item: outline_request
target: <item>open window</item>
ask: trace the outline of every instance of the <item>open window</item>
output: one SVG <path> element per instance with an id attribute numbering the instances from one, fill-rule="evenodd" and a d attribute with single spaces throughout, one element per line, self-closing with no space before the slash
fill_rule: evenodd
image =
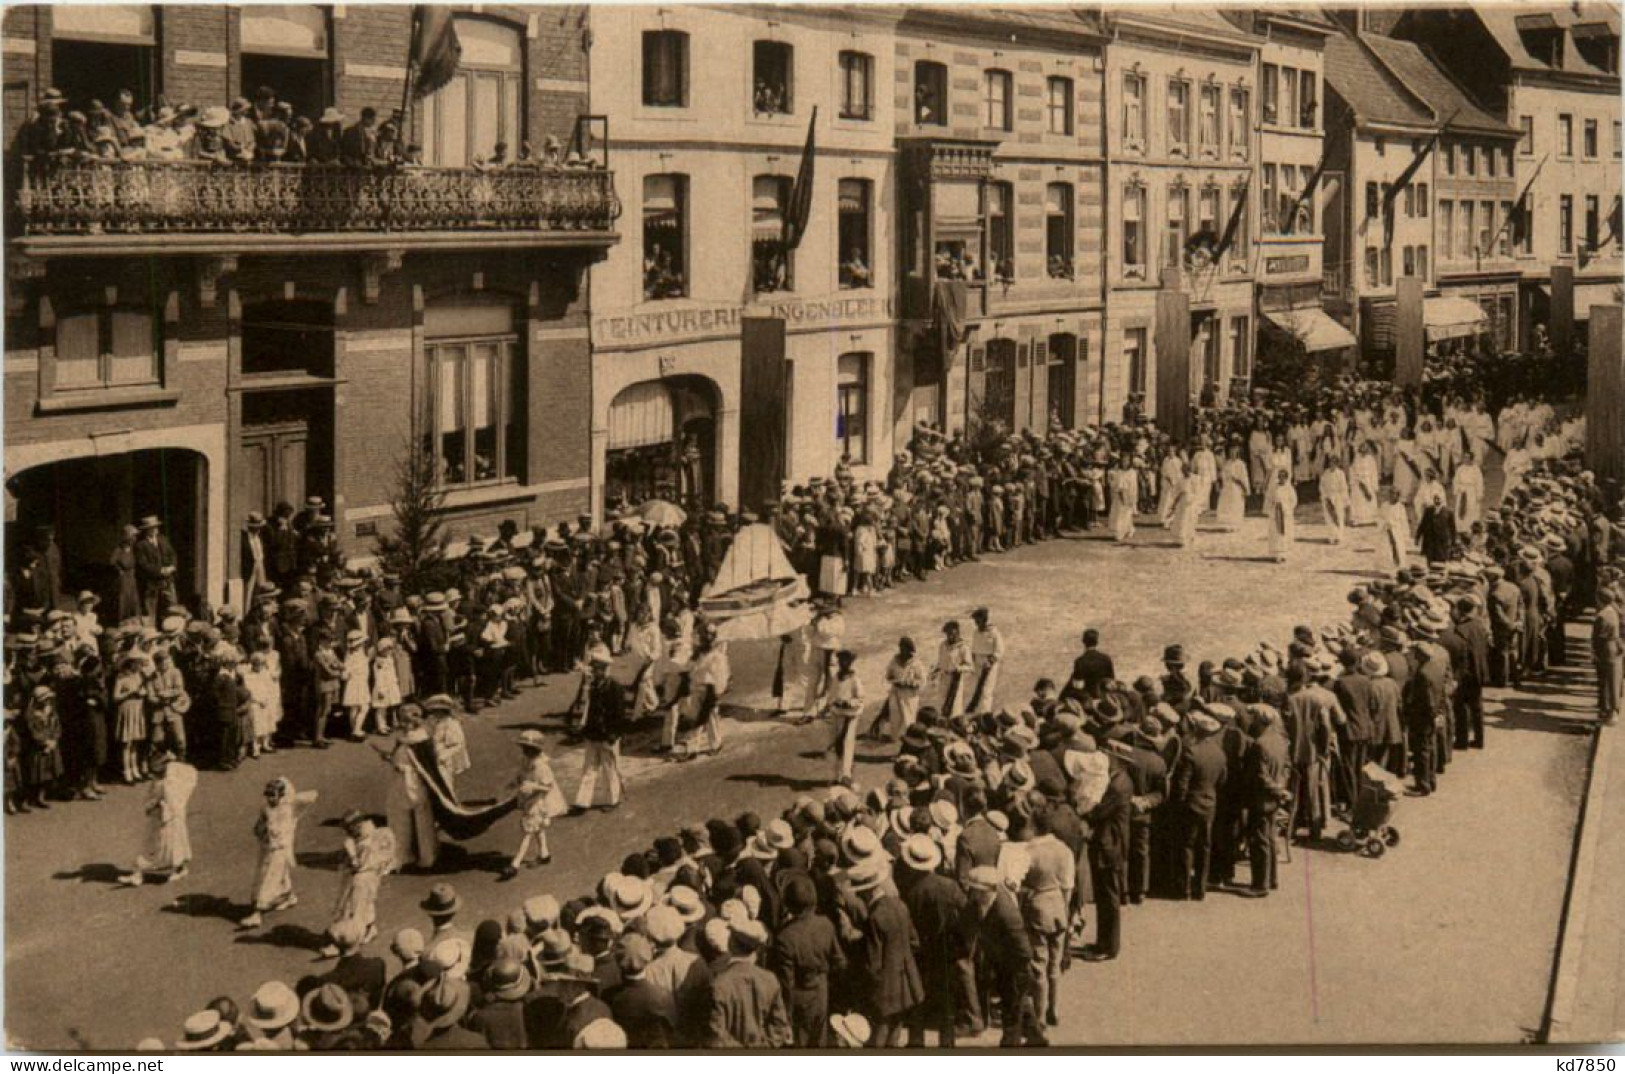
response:
<path id="1" fill-rule="evenodd" d="M 57 87 L 66 95 L 71 108 L 88 111 L 92 100 L 113 108 L 121 90 L 131 91 L 137 111 L 152 104 L 159 90 L 160 70 L 158 51 L 159 15 L 154 7 L 146 5 L 62 5 L 52 5 L 49 13 L 52 21 L 51 70 Z"/>
<path id="2" fill-rule="evenodd" d="M 784 243 L 784 225 L 789 205 L 792 179 L 782 176 L 759 176 L 754 178 L 752 186 L 752 217 L 751 250 L 753 288 L 756 293 L 771 293 L 790 290 L 793 285 L 792 255 Z"/>
<path id="3" fill-rule="evenodd" d="M 1056 279 L 1072 279 L 1074 275 L 1074 246 L 1075 238 L 1072 184 L 1066 183 L 1051 183 L 1046 186 L 1045 199 L 1045 243 L 1047 276 Z"/>
<path id="4" fill-rule="evenodd" d="M 757 115 L 779 115 L 793 113 L 793 46 L 783 42 L 758 40 L 753 45 L 753 109 Z"/>
<path id="5" fill-rule="evenodd" d="M 647 176 L 643 182 L 643 219 L 644 297 L 649 300 L 683 297 L 689 293 L 687 256 L 688 192 L 687 176 L 666 174 Z"/>
<path id="6" fill-rule="evenodd" d="M 840 179 L 838 186 L 838 201 L 839 285 L 841 289 L 861 289 L 874 287 L 872 248 L 871 213 L 871 183 L 863 179 Z"/>
<path id="7" fill-rule="evenodd" d="M 992 280 L 1003 283 L 1011 282 L 1015 279 L 1014 242 L 1014 210 L 1015 202 L 1012 184 L 1006 182 L 994 182 L 987 185 L 986 218 L 988 251 Z"/>
<path id="8" fill-rule="evenodd" d="M 865 353 L 850 353 L 839 356 L 837 374 L 836 441 L 841 454 L 852 463 L 862 465 L 869 461 L 868 443 L 869 371 L 872 355 Z"/>
<path id="9" fill-rule="evenodd" d="M 422 431 L 426 446 L 433 454 L 441 483 L 448 488 L 523 480 L 525 455 L 524 420 L 526 410 L 525 373 L 514 309 L 504 301 L 431 305 L 425 312 L 424 321 L 428 422 Z"/>
<path id="10" fill-rule="evenodd" d="M 914 111 L 915 123 L 923 125 L 946 126 L 948 122 L 947 112 L 948 100 L 947 68 L 942 64 L 934 61 L 919 60 L 914 65 Z"/>
<path id="11" fill-rule="evenodd" d="M 276 98 L 291 105 L 294 114 L 315 120 L 331 102 L 330 30 L 328 9 L 314 5 L 247 5 L 240 8 L 241 54 L 241 93 L 246 99 L 257 100 L 260 87 L 272 89 Z"/>

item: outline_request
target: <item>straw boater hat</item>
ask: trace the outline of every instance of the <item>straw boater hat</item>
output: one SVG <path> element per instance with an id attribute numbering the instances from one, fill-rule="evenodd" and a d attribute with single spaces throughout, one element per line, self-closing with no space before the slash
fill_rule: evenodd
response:
<path id="1" fill-rule="evenodd" d="M 208 1009 L 189 1016 L 182 1026 L 183 1038 L 175 1043 L 176 1051 L 201 1051 L 213 1048 L 232 1034 L 234 1028 L 223 1019 L 219 1011 Z"/>
<path id="2" fill-rule="evenodd" d="M 274 1032 L 292 1023 L 300 1013 L 301 1004 L 295 992 L 281 981 L 269 981 L 262 985 L 252 997 L 244 1019 L 249 1025 L 259 1029 Z"/>

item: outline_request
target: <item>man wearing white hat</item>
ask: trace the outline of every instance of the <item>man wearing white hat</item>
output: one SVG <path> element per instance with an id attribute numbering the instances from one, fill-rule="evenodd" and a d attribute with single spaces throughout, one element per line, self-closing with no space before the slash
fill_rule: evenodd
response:
<path id="1" fill-rule="evenodd" d="M 610 657 L 607 650 L 601 647 L 589 655 L 589 676 L 584 688 L 584 708 L 581 733 L 586 742 L 585 761 L 571 813 L 580 814 L 592 807 L 610 811 L 620 804 L 623 794 L 623 782 L 619 767 L 620 742 L 625 732 L 624 710 L 625 702 L 622 687 L 608 675 Z"/>

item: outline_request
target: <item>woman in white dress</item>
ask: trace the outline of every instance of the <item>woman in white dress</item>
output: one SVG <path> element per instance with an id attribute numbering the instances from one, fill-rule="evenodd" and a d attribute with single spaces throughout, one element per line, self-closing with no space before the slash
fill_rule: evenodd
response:
<path id="1" fill-rule="evenodd" d="M 1277 433 L 1269 462 L 1269 477 L 1263 489 L 1264 502 L 1263 507 L 1266 518 L 1271 515 L 1275 496 L 1280 485 L 1275 478 L 1283 469 L 1288 473 L 1288 485 L 1292 484 L 1293 464 L 1293 456 L 1286 435 Z"/>
<path id="2" fill-rule="evenodd" d="M 872 517 L 867 509 L 860 513 L 853 535 L 853 563 L 855 576 L 852 589 L 856 593 L 867 594 L 871 592 L 878 567 L 878 533 Z"/>
<path id="3" fill-rule="evenodd" d="M 340 703 L 347 710 L 350 736 L 354 740 L 363 740 L 366 719 L 371 700 L 370 679 L 371 662 L 366 647 L 366 635 L 360 629 L 348 631 L 342 661 L 342 689 Z"/>
<path id="4" fill-rule="evenodd" d="M 278 777 L 267 784 L 264 791 L 264 804 L 253 828 L 260 848 L 251 898 L 251 912 L 239 922 L 242 928 L 255 928 L 263 922 L 263 915 L 278 910 L 291 908 L 297 904 L 292 874 L 296 863 L 296 839 L 299 820 L 306 809 L 318 799 L 318 791 L 297 792 L 287 777 Z"/>
<path id="5" fill-rule="evenodd" d="M 380 639 L 371 659 L 372 685 L 370 703 L 377 733 L 386 735 L 391 729 L 392 716 L 402 701 L 402 697 L 396 671 L 394 638 L 385 637 Z"/>
<path id="6" fill-rule="evenodd" d="M 1133 537 L 1135 530 L 1135 515 L 1139 490 L 1138 474 L 1125 457 L 1118 457 L 1108 475 L 1108 483 L 1111 493 L 1111 504 L 1108 524 L 1114 539 L 1119 542 L 1125 542 Z"/>
<path id="7" fill-rule="evenodd" d="M 1219 478 L 1219 463 L 1217 457 L 1211 448 L 1207 437 L 1203 436 L 1199 440 L 1197 449 L 1192 453 L 1190 467 L 1193 473 L 1200 476 L 1202 483 L 1196 506 L 1198 515 L 1207 511 L 1213 506 L 1213 498 Z"/>
<path id="8" fill-rule="evenodd" d="M 1268 537 L 1269 555 L 1277 562 L 1285 562 L 1295 540 L 1296 531 L 1295 516 L 1298 500 L 1290 470 L 1280 469 L 1277 473 L 1268 521 L 1269 525 Z"/>
<path id="9" fill-rule="evenodd" d="M 241 674 L 242 682 L 249 695 L 251 715 L 251 741 L 242 745 L 252 757 L 259 757 L 261 752 L 272 750 L 271 737 L 276 727 L 273 705 L 280 700 L 280 688 L 270 669 L 267 650 L 254 651 Z"/>
<path id="10" fill-rule="evenodd" d="M 1241 445 L 1233 444 L 1227 449 L 1227 458 L 1223 465 L 1220 478 L 1220 490 L 1216 515 L 1219 526 L 1228 532 L 1240 526 L 1245 515 L 1247 497 L 1251 491 L 1248 466 L 1242 458 Z"/>
<path id="11" fill-rule="evenodd" d="M 329 931 L 330 935 L 341 929 L 351 930 L 365 943 L 376 937 L 376 904 L 383 877 L 398 867 L 394 832 L 390 828 L 378 829 L 371 818 L 357 811 L 351 811 L 344 819 L 347 836 L 344 845 L 344 877 Z M 339 953 L 336 944 L 329 943 L 321 952 L 330 958 Z"/>
<path id="12" fill-rule="evenodd" d="M 1328 458 L 1319 478 L 1319 497 L 1326 523 L 1332 529 L 1332 544 L 1341 545 L 1348 520 L 1350 494 L 1348 478 L 1339 461 L 1334 458 Z"/>
<path id="13" fill-rule="evenodd" d="M 1408 504 L 1412 501 L 1421 478 L 1423 464 L 1418 456 L 1418 446 L 1416 441 L 1407 435 L 1396 443 L 1394 451 L 1393 480 L 1393 491 L 1400 501 Z"/>
<path id="14" fill-rule="evenodd" d="M 1470 530 L 1472 524 L 1481 520 L 1484 491 L 1484 479 L 1475 454 L 1469 451 L 1462 459 L 1456 470 L 1452 480 L 1451 501 L 1458 531 L 1464 533 Z"/>
<path id="15" fill-rule="evenodd" d="M 1158 520 L 1165 529 L 1170 527 L 1176 505 L 1184 489 L 1186 474 L 1185 458 L 1182 450 L 1175 450 L 1168 453 L 1161 462 L 1159 470 L 1159 491 L 1157 509 Z"/>
<path id="16" fill-rule="evenodd" d="M 1397 490 L 1390 490 L 1388 501 L 1379 511 L 1379 531 L 1377 544 L 1378 568 L 1382 574 L 1389 576 L 1407 567 L 1409 561 L 1411 528 L 1409 514 Z"/>
<path id="17" fill-rule="evenodd" d="M 145 806 L 146 830 L 142 852 L 135 858 L 135 869 L 120 876 L 120 882 L 130 886 L 141 886 L 147 873 L 163 873 L 165 883 L 180 879 L 187 875 L 192 854 L 187 816 L 188 805 L 197 782 L 197 769 L 161 751 L 149 760 L 148 765 L 153 781 L 149 784 Z"/>
<path id="18" fill-rule="evenodd" d="M 1350 488 L 1349 521 L 1352 526 L 1372 525 L 1377 519 L 1380 478 L 1377 447 L 1372 443 L 1366 442 L 1361 444 L 1350 473 Z"/>
<path id="19" fill-rule="evenodd" d="M 1193 470 L 1183 479 L 1174 508 L 1171 524 L 1179 548 L 1190 548 L 1195 542 L 1198 518 L 1204 507 L 1208 491 L 1211 487 L 1202 474 Z"/>

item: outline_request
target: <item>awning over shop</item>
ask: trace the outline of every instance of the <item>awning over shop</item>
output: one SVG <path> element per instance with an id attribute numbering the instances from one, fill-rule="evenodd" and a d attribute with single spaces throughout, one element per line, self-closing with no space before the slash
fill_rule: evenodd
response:
<path id="1" fill-rule="evenodd" d="M 1439 340 L 1472 336 L 1487 329 L 1488 319 L 1482 308 L 1470 300 L 1461 297 L 1447 295 L 1424 298 L 1424 323 L 1427 340 Z"/>
<path id="2" fill-rule="evenodd" d="M 1317 306 L 1296 309 L 1276 311 L 1265 311 L 1265 317 L 1284 332 L 1301 342 L 1309 353 L 1356 346 L 1355 337 L 1344 327 Z"/>
<path id="3" fill-rule="evenodd" d="M 610 408 L 608 450 L 618 450 L 667 443 L 673 439 L 675 424 L 671 393 L 665 383 L 650 381 L 632 385 L 616 396 Z"/>
<path id="4" fill-rule="evenodd" d="M 1590 308 L 1597 305 L 1619 305 L 1620 301 L 1615 292 L 1618 284 L 1578 284 L 1573 287 L 1574 301 L 1574 317 L 1576 321 L 1588 321 Z M 1549 283 L 1539 283 L 1538 288 L 1549 299 L 1551 295 L 1551 289 Z"/>

